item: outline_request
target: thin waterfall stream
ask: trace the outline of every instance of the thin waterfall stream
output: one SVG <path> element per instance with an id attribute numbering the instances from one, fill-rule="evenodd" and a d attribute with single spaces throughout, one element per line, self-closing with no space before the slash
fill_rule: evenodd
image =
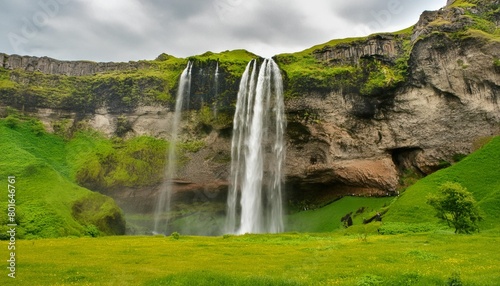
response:
<path id="1" fill-rule="evenodd" d="M 189 62 L 179 78 L 179 85 L 176 97 L 176 101 L 173 119 L 170 132 L 171 136 L 166 157 L 167 157 L 167 161 L 165 169 L 164 179 L 161 187 L 157 205 L 155 210 L 154 221 L 154 228 L 153 233 L 157 234 L 161 233 L 166 234 L 168 230 L 168 225 L 169 219 L 168 215 L 171 207 L 171 200 L 173 188 L 173 180 L 177 170 L 177 155 L 177 145 L 179 129 L 184 102 L 188 103 L 191 85 L 191 73 L 193 64 Z"/>

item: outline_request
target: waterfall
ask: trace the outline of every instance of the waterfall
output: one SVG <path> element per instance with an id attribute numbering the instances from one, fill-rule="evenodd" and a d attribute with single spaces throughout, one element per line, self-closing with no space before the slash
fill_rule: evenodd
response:
<path id="1" fill-rule="evenodd" d="M 214 91 L 213 110 L 213 114 L 214 118 L 217 118 L 217 107 L 218 109 L 217 102 L 217 98 L 219 91 L 219 64 L 217 61 L 214 77 Z"/>
<path id="2" fill-rule="evenodd" d="M 189 101 L 191 82 L 192 63 L 188 62 L 187 66 L 183 71 L 180 77 L 176 100 L 174 115 L 170 131 L 171 137 L 166 158 L 167 156 L 167 162 L 165 168 L 164 180 L 160 190 L 160 194 L 158 199 L 158 203 L 155 210 L 154 223 L 154 234 L 163 233 L 167 233 L 168 215 L 170 209 L 173 184 L 173 179 L 177 170 L 176 159 L 176 144 L 177 146 L 179 128 L 183 106 L 183 103 Z M 162 221 L 165 225 L 160 225 Z M 167 217 L 162 219 L 166 214 Z"/>
<path id="3" fill-rule="evenodd" d="M 285 153 L 283 139 L 286 122 L 284 111 L 282 78 L 278 67 L 272 59 L 265 59 L 257 72 L 257 61 L 253 60 L 247 65 L 240 83 L 233 125 L 233 133 L 231 149 L 231 166 L 230 185 L 228 194 L 227 207 L 226 232 L 243 234 L 248 233 L 279 232 L 283 231 L 282 180 Z M 241 212 L 237 213 L 240 208 Z"/>

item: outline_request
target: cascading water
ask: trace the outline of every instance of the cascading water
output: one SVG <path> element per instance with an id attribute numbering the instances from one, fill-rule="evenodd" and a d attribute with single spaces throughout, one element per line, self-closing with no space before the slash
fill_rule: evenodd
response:
<path id="1" fill-rule="evenodd" d="M 217 108 L 218 110 L 217 102 L 217 98 L 219 91 L 219 65 L 217 61 L 214 77 L 214 95 L 213 108 L 213 112 L 214 118 L 217 118 Z"/>
<path id="2" fill-rule="evenodd" d="M 164 180 L 161 188 L 157 206 L 155 210 L 154 225 L 153 234 L 163 233 L 167 233 L 168 218 L 168 214 L 170 210 L 172 190 L 173 188 L 173 179 L 177 170 L 176 161 L 176 147 L 178 139 L 178 135 L 183 103 L 189 101 L 191 82 L 192 63 L 188 62 L 187 66 L 182 73 L 179 80 L 179 85 L 176 98 L 175 110 L 170 132 L 171 137 L 167 155 L 167 164 L 165 168 Z"/>
<path id="3" fill-rule="evenodd" d="M 272 59 L 265 59 L 257 74 L 257 61 L 253 60 L 248 64 L 241 79 L 233 125 L 233 133 L 231 151 L 231 171 L 226 224 L 226 233 L 247 233 L 280 232 L 284 230 L 283 222 L 282 187 L 283 164 L 285 156 L 285 150 L 283 140 L 286 122 L 284 113 L 283 90 L 282 79 L 279 68 Z M 240 208 L 242 213 L 237 213 Z M 238 205 L 238 197 L 240 197 L 240 201 Z"/>

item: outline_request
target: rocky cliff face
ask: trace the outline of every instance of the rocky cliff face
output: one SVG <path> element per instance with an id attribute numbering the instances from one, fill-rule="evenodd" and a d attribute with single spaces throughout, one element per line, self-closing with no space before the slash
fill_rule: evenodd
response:
<path id="1" fill-rule="evenodd" d="M 112 62 L 104 63 L 100 63 L 88 61 L 61 61 L 46 57 L 18 56 L 20 55 L 7 55 L 0 52 L 0 67 L 11 70 L 21 70 L 31 72 L 38 71 L 46 74 L 75 76 L 85 76 L 103 72 L 129 70 L 148 68 L 148 64 L 145 62 L 139 62 L 117 63 Z"/>
<path id="2" fill-rule="evenodd" d="M 438 169 L 446 162 L 452 162 L 453 155 L 471 153 L 473 143 L 480 138 L 500 133 L 500 72 L 494 63 L 500 56 L 500 42 L 476 31 L 464 32 L 465 27 L 472 25 L 474 21 L 463 8 L 452 8 L 423 14 L 412 35 L 413 45 L 409 61 L 409 77 L 405 85 L 397 89 L 389 102 L 384 104 L 358 95 L 335 92 L 325 94 L 314 93 L 287 101 L 289 137 L 287 168 L 288 181 L 293 189 L 299 190 L 302 195 L 312 193 L 307 199 L 334 193 L 353 194 L 389 194 L 395 190 L 402 170 L 411 169 L 423 175 L 428 174 Z M 364 43 L 325 49 L 315 52 L 323 60 L 339 62 L 356 62 L 355 58 L 369 55 L 387 59 L 398 55 L 398 45 L 391 39 L 369 39 Z M 358 118 L 356 109 L 373 109 L 373 118 Z M 452 31 L 460 34 L 449 35 Z"/>
<path id="3" fill-rule="evenodd" d="M 403 56 L 408 59 L 407 77 L 403 83 L 371 95 L 342 90 L 304 92 L 300 96 L 286 99 L 287 125 L 287 139 L 286 179 L 288 198 L 297 201 L 309 201 L 313 204 L 328 201 L 343 195 L 395 195 L 403 170 L 410 170 L 424 176 L 438 169 L 445 163 L 453 161 L 454 155 L 471 153 L 474 142 L 483 137 L 500 133 L 500 69 L 497 62 L 500 57 L 500 41 L 498 37 L 498 10 L 488 10 L 494 33 L 490 33 L 476 29 L 474 15 L 482 13 L 480 8 L 468 9 L 457 7 L 449 7 L 438 11 L 424 12 L 410 37 L 384 34 L 347 44 L 322 47 L 311 54 L 327 68 L 346 65 L 357 66 L 364 57 L 392 64 Z M 216 128 L 198 135 L 190 122 L 185 122 L 183 138 L 196 136 L 205 142 L 205 147 L 190 156 L 190 160 L 179 173 L 178 196 L 223 201 L 229 170 L 227 158 L 230 154 L 230 131 L 226 128 Z M 159 104 L 146 104 L 118 113 L 103 106 L 83 115 L 76 110 L 39 109 L 34 112 L 50 127 L 53 121 L 65 118 L 75 121 L 87 121 L 92 127 L 109 135 L 115 134 L 121 116 L 126 116 L 131 125 L 128 136 L 145 134 L 168 139 L 167 128 L 171 115 L 167 107 Z M 9 56 L 0 54 L 0 67 L 40 71 L 44 73 L 76 76 L 117 69 L 130 69 L 147 68 L 147 63 L 102 64 L 81 62 L 61 62 L 45 58 Z M 159 185 L 146 188 L 134 189 L 115 195 L 122 204 L 138 211 L 152 210 L 152 206 L 145 203 L 157 195 Z M 410 39 L 411 51 L 403 42 Z M 204 87 L 195 92 L 203 97 Z"/>
<path id="4" fill-rule="evenodd" d="M 404 52 L 403 45 L 403 37 L 398 35 L 384 34 L 377 35 L 371 36 L 366 39 L 357 41 L 347 44 L 341 44 L 334 46 L 327 46 L 319 50 L 314 51 L 313 53 L 316 58 L 321 61 L 328 62 L 333 65 L 340 64 L 346 64 L 351 65 L 358 64 L 360 59 L 364 57 L 376 57 L 382 60 L 390 62 L 401 56 Z"/>

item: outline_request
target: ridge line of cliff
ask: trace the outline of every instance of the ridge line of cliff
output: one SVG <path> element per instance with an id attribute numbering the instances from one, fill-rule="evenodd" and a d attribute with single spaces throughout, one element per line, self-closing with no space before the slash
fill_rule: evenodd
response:
<path id="1" fill-rule="evenodd" d="M 145 61 L 113 62 L 96 62 L 83 60 L 73 61 L 67 61 L 54 59 L 46 56 L 42 57 L 31 56 L 9 55 L 4 53 L 0 53 L 0 68 L 11 70 L 19 69 L 30 72 L 40 72 L 46 74 L 74 76 L 86 76 L 104 72 L 143 69 L 148 67 L 149 63 Z"/>

